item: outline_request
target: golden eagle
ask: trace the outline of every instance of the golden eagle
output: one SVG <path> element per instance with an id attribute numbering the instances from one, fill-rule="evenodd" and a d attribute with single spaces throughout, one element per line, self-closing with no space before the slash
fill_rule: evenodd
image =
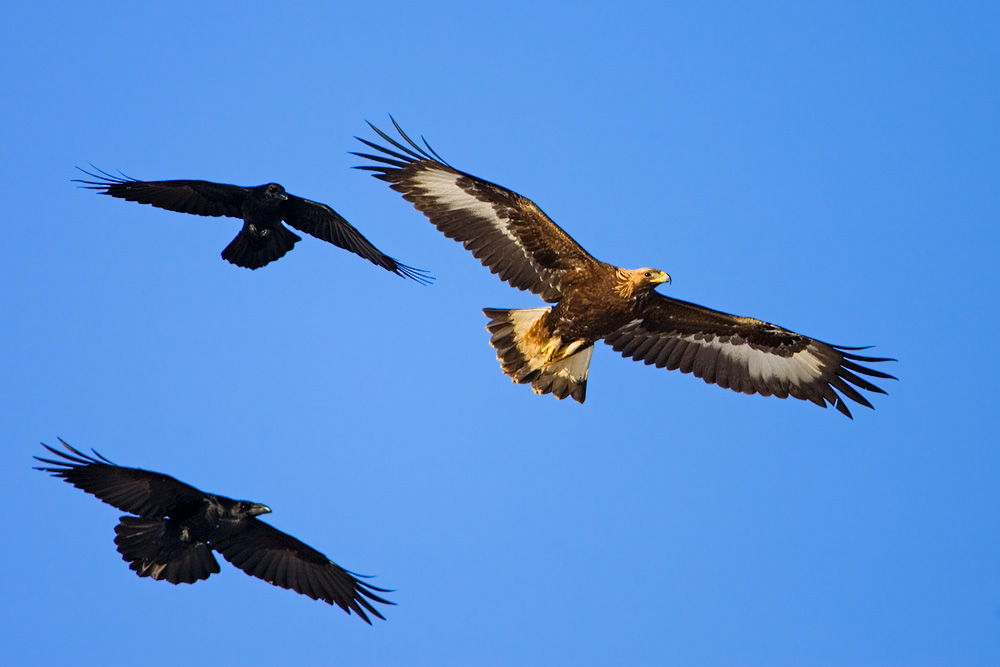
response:
<path id="1" fill-rule="evenodd" d="M 221 570 L 211 551 L 217 551 L 238 568 L 269 583 L 336 605 L 349 614 L 353 611 L 370 624 L 366 611 L 385 620 L 370 602 L 393 605 L 376 593 L 390 592 L 359 580 L 356 574 L 343 569 L 317 550 L 257 519 L 258 515 L 272 512 L 268 506 L 206 493 L 164 474 L 141 469 L 118 466 L 94 451 L 95 456 L 84 454 L 59 439 L 69 453 L 42 445 L 61 460 L 33 457 L 54 467 L 36 467 L 58 477 L 122 511 L 139 516 L 123 516 L 115 529 L 117 549 L 138 575 L 172 583 L 193 583 Z"/>
<path id="2" fill-rule="evenodd" d="M 890 375 L 861 365 L 891 360 L 855 354 L 861 348 L 830 345 L 753 318 L 735 316 L 657 294 L 655 286 L 671 281 L 665 272 L 649 268 L 626 270 L 600 261 L 589 254 L 527 198 L 505 188 L 452 168 L 425 141 L 422 147 L 408 137 L 393 119 L 402 143 L 368 123 L 389 146 L 358 138 L 378 154 L 354 153 L 378 164 L 357 167 L 387 182 L 448 237 L 458 241 L 495 274 L 513 286 L 536 294 L 554 306 L 534 309 L 483 309 L 490 321 L 487 327 L 504 373 L 518 383 L 531 383 L 534 393 L 551 393 L 560 399 L 570 396 L 582 404 L 594 342 L 603 340 L 624 356 L 694 375 L 710 383 L 739 392 L 784 398 L 791 396 L 825 407 L 829 402 L 847 417 L 852 417 L 843 396 L 869 408 L 873 406 L 856 388 L 878 393 L 886 393 L 860 375 L 895 379 Z"/>
<path id="3" fill-rule="evenodd" d="M 212 217 L 224 216 L 242 219 L 244 223 L 240 232 L 222 252 L 223 259 L 243 268 L 257 269 L 285 255 L 302 238 L 282 225 L 282 221 L 301 231 L 354 253 L 389 271 L 425 284 L 431 281 L 425 271 L 404 265 L 375 248 L 361 233 L 329 206 L 287 193 L 281 185 L 273 183 L 250 187 L 196 180 L 142 181 L 126 177 L 115 177 L 99 169 L 97 174 L 79 169 L 94 180 L 73 179 L 85 188 L 99 191 L 103 194 L 172 211 Z"/>

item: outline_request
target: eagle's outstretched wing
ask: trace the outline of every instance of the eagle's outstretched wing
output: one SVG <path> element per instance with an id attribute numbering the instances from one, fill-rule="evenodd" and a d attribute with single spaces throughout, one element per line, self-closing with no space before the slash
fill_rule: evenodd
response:
<path id="1" fill-rule="evenodd" d="M 537 294 L 547 301 L 554 302 L 561 298 L 563 286 L 582 272 L 588 274 L 600 264 L 530 200 L 510 190 L 455 169 L 446 163 L 425 143 L 423 148 L 409 138 L 393 119 L 395 127 L 407 145 L 393 139 L 373 125 L 369 124 L 391 148 L 363 139 L 358 140 L 381 154 L 353 153 L 380 164 L 360 166 L 356 168 L 373 172 L 375 177 L 388 182 L 448 237 L 458 241 L 495 274 L 513 286 Z"/>
<path id="2" fill-rule="evenodd" d="M 830 345 L 756 319 L 731 315 L 653 293 L 638 317 L 604 340 L 624 356 L 669 369 L 693 374 L 709 383 L 748 394 L 758 393 L 764 396 L 791 397 L 810 401 L 822 407 L 830 403 L 846 416 L 852 417 L 843 396 L 871 409 L 871 404 L 856 388 L 884 394 L 883 390 L 859 375 L 895 380 L 892 375 L 860 365 L 894 360 L 886 358 L 862 356 L 854 353 L 858 348 Z"/>

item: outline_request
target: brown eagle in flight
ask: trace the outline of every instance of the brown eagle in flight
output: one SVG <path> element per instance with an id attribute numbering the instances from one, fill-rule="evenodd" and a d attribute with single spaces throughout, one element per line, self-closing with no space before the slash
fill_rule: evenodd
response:
<path id="1" fill-rule="evenodd" d="M 117 549 L 136 575 L 173 583 L 194 583 L 220 571 L 213 550 L 248 574 L 273 584 L 337 606 L 349 614 L 353 612 L 370 624 L 366 611 L 385 620 L 371 603 L 394 604 L 377 595 L 388 591 L 359 580 L 359 576 L 340 567 L 317 550 L 257 519 L 258 515 L 272 512 L 266 505 L 209 494 L 161 473 L 116 465 L 96 452 L 91 456 L 77 450 L 60 439 L 67 453 L 43 444 L 58 460 L 33 457 L 49 466 L 36 468 L 60 478 L 120 510 L 138 516 L 123 516 L 115 529 Z"/>
<path id="2" fill-rule="evenodd" d="M 554 306 L 534 309 L 483 309 L 502 370 L 517 383 L 531 383 L 534 392 L 584 402 L 590 360 L 595 342 L 603 340 L 624 356 L 693 375 L 738 392 L 807 400 L 825 408 L 828 402 L 851 418 L 844 396 L 870 409 L 871 404 L 857 389 L 886 393 L 860 375 L 895 379 L 891 375 L 861 365 L 891 360 L 857 355 L 859 348 L 830 345 L 753 318 L 735 316 L 664 296 L 654 290 L 658 284 L 671 282 L 667 273 L 653 268 L 624 269 L 596 260 L 530 200 L 512 191 L 449 166 L 425 141 L 422 147 L 408 137 L 393 119 L 401 143 L 369 123 L 388 146 L 357 138 L 379 154 L 353 153 L 377 163 L 358 167 L 387 182 L 448 237 L 460 242 L 485 266 L 514 287 L 534 293 Z"/>
<path id="3" fill-rule="evenodd" d="M 96 168 L 99 175 L 77 168 L 93 180 L 73 179 L 87 189 L 96 190 L 103 194 L 172 211 L 212 217 L 226 216 L 244 220 L 241 231 L 221 253 L 223 259 L 243 268 L 257 269 L 285 255 L 301 238 L 282 224 L 284 222 L 299 230 L 349 251 L 397 275 L 426 284 L 432 279 L 423 270 L 411 268 L 382 253 L 355 228 L 329 206 L 287 193 L 280 184 L 272 183 L 250 187 L 196 180 L 141 181 L 127 177 L 116 177 Z"/>

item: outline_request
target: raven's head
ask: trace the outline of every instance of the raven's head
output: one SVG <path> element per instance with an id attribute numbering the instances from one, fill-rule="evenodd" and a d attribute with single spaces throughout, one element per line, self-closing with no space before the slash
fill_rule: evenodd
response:
<path id="1" fill-rule="evenodd" d="M 264 188 L 265 197 L 270 200 L 286 200 L 289 198 L 284 189 L 280 184 L 274 183 L 269 183 Z"/>
<path id="2" fill-rule="evenodd" d="M 248 501 L 237 501 L 234 512 L 243 516 L 253 517 L 272 512 L 270 508 L 262 504 L 253 503 Z"/>

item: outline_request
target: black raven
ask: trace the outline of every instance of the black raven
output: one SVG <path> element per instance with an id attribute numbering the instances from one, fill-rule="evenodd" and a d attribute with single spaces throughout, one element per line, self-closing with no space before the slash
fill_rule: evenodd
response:
<path id="1" fill-rule="evenodd" d="M 241 267 L 256 269 L 282 257 L 302 238 L 283 225 L 282 221 L 301 231 L 354 253 L 396 274 L 426 284 L 432 279 L 424 271 L 404 265 L 378 250 L 349 223 L 329 206 L 289 194 L 277 183 L 247 187 L 196 180 L 141 181 L 123 176 L 117 177 L 98 169 L 99 175 L 79 168 L 86 175 L 96 180 L 73 179 L 85 188 L 99 191 L 103 194 L 168 210 L 204 216 L 225 216 L 243 219 L 244 223 L 239 235 L 221 252 L 224 259 Z"/>
<path id="2" fill-rule="evenodd" d="M 116 465 L 95 451 L 96 458 L 78 451 L 59 438 L 70 454 L 42 445 L 62 460 L 33 457 L 40 461 L 58 467 L 38 467 L 121 510 L 139 516 L 123 516 L 115 529 L 117 549 L 138 575 L 172 583 L 193 583 L 220 571 L 213 549 L 246 573 L 276 585 L 340 607 L 349 614 L 353 611 L 370 624 L 365 610 L 384 620 L 383 616 L 370 603 L 394 604 L 376 594 L 390 591 L 360 581 L 357 574 L 345 570 L 311 547 L 257 519 L 258 515 L 272 512 L 268 506 L 206 493 L 164 474 Z"/>

